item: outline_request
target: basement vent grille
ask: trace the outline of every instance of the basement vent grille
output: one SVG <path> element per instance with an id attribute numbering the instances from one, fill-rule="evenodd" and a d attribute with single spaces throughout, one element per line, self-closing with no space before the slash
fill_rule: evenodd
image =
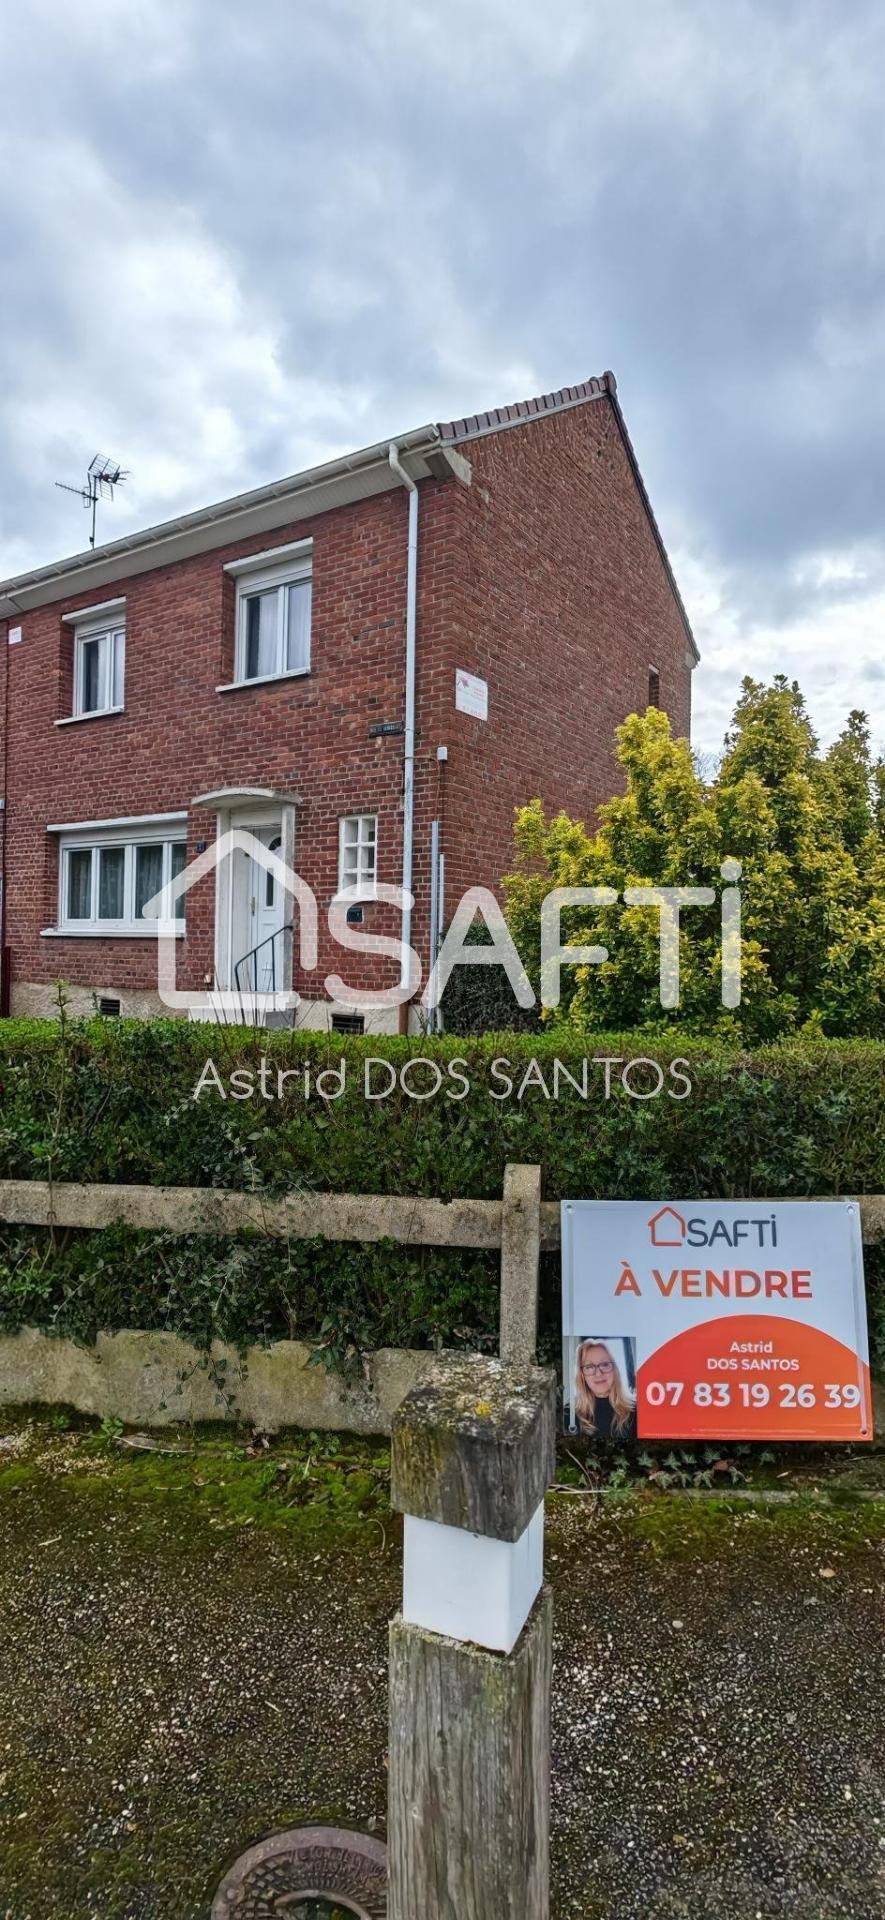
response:
<path id="1" fill-rule="evenodd" d="M 331 1015 L 331 1030 L 343 1035 L 362 1035 L 365 1031 L 365 1022 L 364 1017 L 359 1015 L 338 1013 Z"/>

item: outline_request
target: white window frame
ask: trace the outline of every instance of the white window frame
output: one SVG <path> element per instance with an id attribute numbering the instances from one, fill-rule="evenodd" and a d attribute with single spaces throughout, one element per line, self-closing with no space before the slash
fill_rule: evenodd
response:
<path id="1" fill-rule="evenodd" d="M 138 847 L 159 845 L 162 849 L 162 876 L 160 886 L 167 887 L 172 879 L 172 848 L 187 843 L 187 820 L 184 814 L 174 825 L 167 818 L 147 819 L 136 824 L 77 829 L 59 834 L 59 882 L 57 927 L 43 931 L 82 937 L 156 937 L 159 923 L 135 914 L 136 857 Z M 112 919 L 98 917 L 101 852 L 121 848 L 124 853 L 123 914 Z M 70 855 L 82 852 L 91 854 L 89 917 L 73 918 L 68 913 Z M 183 911 L 185 897 L 183 892 L 177 904 L 181 916 L 180 933 L 185 934 Z"/>
<path id="2" fill-rule="evenodd" d="M 85 719 L 124 711 L 125 699 L 126 604 L 121 600 L 64 617 L 74 628 L 72 719 Z M 92 641 L 104 642 L 99 654 L 99 703 L 94 707 L 86 708 L 83 703 L 83 660 L 85 644 Z M 120 699 L 114 700 L 115 662 L 118 652 L 120 656 Z"/>
<path id="3" fill-rule="evenodd" d="M 342 898 L 367 900 L 375 897 L 378 878 L 378 814 L 361 813 L 341 817 L 339 823 L 338 895 Z M 357 841 L 348 843 L 346 830 L 356 823 Z M 348 866 L 355 866 L 355 877 L 348 877 Z M 366 858 L 371 853 L 371 870 Z"/>
<path id="4" fill-rule="evenodd" d="M 311 672 L 311 622 L 308 626 L 306 662 L 297 667 L 287 667 L 286 662 L 287 638 L 287 588 L 306 582 L 312 586 L 312 554 L 302 549 L 300 555 L 278 565 L 252 568 L 245 564 L 237 572 L 236 628 L 234 686 L 253 686 L 280 679 L 301 677 Z M 272 672 L 250 677 L 246 676 L 248 601 L 256 594 L 277 593 L 277 608 L 275 642 L 275 666 Z"/>

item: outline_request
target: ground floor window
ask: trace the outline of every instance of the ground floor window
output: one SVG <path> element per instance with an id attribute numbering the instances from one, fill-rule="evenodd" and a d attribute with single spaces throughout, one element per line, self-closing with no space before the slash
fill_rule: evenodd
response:
<path id="1" fill-rule="evenodd" d="M 60 886 L 58 927 L 62 931 L 107 933 L 152 931 L 151 923 L 144 918 L 144 907 L 185 868 L 187 854 L 186 842 L 180 830 L 174 834 L 158 828 L 154 835 L 148 826 L 136 834 L 109 830 L 99 834 L 63 837 L 60 844 Z M 184 919 L 184 895 L 175 904 L 175 918 Z"/>

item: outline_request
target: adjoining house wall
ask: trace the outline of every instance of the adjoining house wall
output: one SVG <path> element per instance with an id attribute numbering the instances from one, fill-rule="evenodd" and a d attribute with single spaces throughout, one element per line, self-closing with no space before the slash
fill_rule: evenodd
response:
<path id="1" fill-rule="evenodd" d="M 493 884 L 513 865 L 513 807 L 540 796 L 549 813 L 561 809 L 593 826 L 598 807 L 624 785 L 615 757 L 616 728 L 630 712 L 646 710 L 651 666 L 660 674 L 660 701 L 678 735 L 690 732 L 693 651 L 626 451 L 613 404 L 608 396 L 465 442 L 474 475 L 468 498 L 458 497 L 458 602 L 450 630 L 449 682 L 457 665 L 489 682 L 489 718 L 484 722 L 454 710 L 450 694 L 444 736 L 450 748 L 445 777 L 447 884 L 450 906 L 468 885 Z"/>
<path id="2" fill-rule="evenodd" d="M 59 1015 L 59 984 L 63 986 L 66 1011 L 75 1018 L 88 1018 L 96 1013 L 99 1001 L 103 999 L 118 1000 L 121 1018 L 149 1019 L 168 1014 L 156 990 L 121 989 L 115 984 L 98 984 L 87 987 L 70 985 L 66 982 L 38 983 L 13 981 L 11 995 L 11 1012 L 14 1017 L 42 1019 L 53 1019 Z"/>
<path id="3" fill-rule="evenodd" d="M 390 964 L 342 954 L 329 937 L 324 914 L 338 884 L 338 826 L 344 813 L 378 814 L 379 880 L 398 884 L 402 865 L 402 734 L 371 737 L 373 725 L 403 722 L 407 499 L 400 489 L 146 573 L 101 590 L 101 599 L 126 598 L 127 650 L 124 712 L 56 726 L 72 712 L 71 638 L 62 616 L 89 601 L 81 585 L 69 598 L 21 616 L 22 645 L 6 647 L 7 622 L 0 626 L 0 642 L 10 675 L 7 894 L 7 937 L 13 952 L 13 1009 L 52 1012 L 55 980 L 68 982 L 77 1011 L 91 1011 L 94 994 L 120 998 L 122 1012 L 158 1011 L 156 945 L 152 937 L 46 937 L 58 918 L 58 846 L 49 824 L 187 810 L 188 858 L 216 837 L 216 813 L 191 806 L 195 794 L 230 786 L 270 788 L 297 794 L 295 865 L 318 897 L 321 937 L 318 969 L 295 983 L 305 999 L 304 1020 L 315 1025 L 329 1020 L 323 980 L 332 971 L 365 987 L 387 984 L 396 976 Z M 232 680 L 235 588 L 225 562 L 308 536 L 313 540 L 312 668 L 308 676 L 222 694 L 216 689 Z M 197 883 L 187 897 L 186 938 L 179 943 L 177 985 L 201 991 L 210 984 L 214 962 L 215 874 Z M 427 481 L 422 484 L 423 586 L 429 635 L 440 618 L 430 562 L 436 501 L 457 484 Z M 380 904 L 365 907 L 365 933 L 399 934 L 399 914 Z M 429 898 L 425 840 L 416 845 L 416 883 L 420 899 Z M 397 1023 L 385 1009 L 379 1029 Z"/>
<path id="4" fill-rule="evenodd" d="M 63 987 L 66 1012 L 74 1018 L 89 1018 L 99 1011 L 102 999 L 118 1001 L 120 1018 L 144 1019 L 184 1017 L 169 1009 L 156 991 L 120 989 L 114 985 L 72 986 L 64 981 Z M 12 983 L 11 1010 L 13 1017 L 53 1019 L 59 1015 L 59 983 L 25 983 Z M 332 1022 L 338 1010 L 330 1000 L 316 1001 L 302 999 L 291 1024 L 299 1030 L 328 1032 L 332 1030 Z M 398 1010 L 393 1007 L 366 1011 L 363 1017 L 365 1033 L 381 1035 L 398 1032 Z M 411 1028 L 412 1032 L 420 1030 L 415 1016 Z M 207 1019 L 213 1018 L 209 1009 Z"/>

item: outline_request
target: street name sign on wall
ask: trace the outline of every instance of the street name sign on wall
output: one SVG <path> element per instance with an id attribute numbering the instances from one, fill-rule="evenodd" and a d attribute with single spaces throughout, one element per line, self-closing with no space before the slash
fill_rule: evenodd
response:
<path id="1" fill-rule="evenodd" d="M 873 1430 L 860 1216 L 856 1201 L 678 1201 L 666 1202 L 571 1201 L 562 1203 L 564 1420 L 568 1430 L 618 1442 L 647 1439 L 869 1441 Z"/>

